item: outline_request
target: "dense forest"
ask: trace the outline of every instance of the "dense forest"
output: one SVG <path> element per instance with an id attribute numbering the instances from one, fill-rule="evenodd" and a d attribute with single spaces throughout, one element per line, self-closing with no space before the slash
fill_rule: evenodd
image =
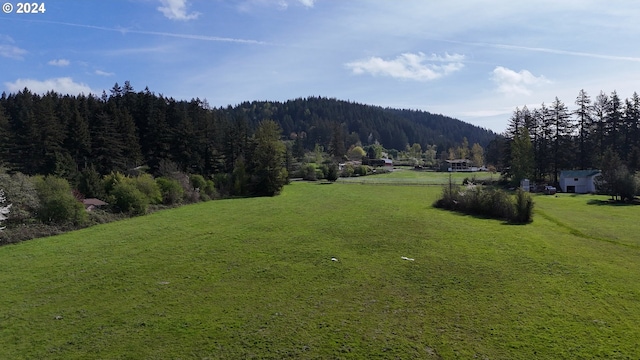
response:
<path id="1" fill-rule="evenodd" d="M 439 152 L 460 144 L 466 136 L 470 144 L 477 143 L 485 147 L 495 136 L 493 132 L 444 116 L 418 111 L 387 109 L 331 99 L 315 97 L 284 102 L 247 102 L 234 107 L 212 108 L 204 101 L 197 99 L 182 101 L 156 94 L 147 89 L 136 92 L 128 81 L 121 87 L 116 83 L 109 94 L 68 96 L 52 92 L 41 95 L 33 93 L 26 89 L 14 94 L 2 94 L 0 101 L 0 158 L 5 167 L 28 175 L 41 174 L 54 174 L 72 180 L 77 172 L 92 166 L 101 175 L 116 171 L 124 172 L 142 165 L 148 166 L 152 174 L 157 173 L 162 162 L 167 161 L 177 164 L 181 171 L 209 176 L 219 173 L 231 173 L 237 160 L 250 152 L 250 139 L 261 120 L 270 119 L 280 125 L 283 140 L 296 141 L 297 152 L 311 151 L 319 146 L 337 157 L 343 156 L 351 145 L 380 143 L 384 148 L 404 150 L 410 144 L 436 145 Z"/>
<path id="2" fill-rule="evenodd" d="M 575 109 L 570 111 L 566 104 L 556 97 L 550 105 L 543 104 L 538 108 L 530 109 L 525 106 L 514 111 L 504 136 L 498 137 L 488 145 L 486 155 L 487 161 L 495 164 L 514 179 L 528 178 L 557 183 L 559 170 L 600 168 L 605 174 L 618 173 L 632 174 L 640 169 L 640 95 L 634 92 L 631 98 L 621 99 L 615 90 L 609 96 L 601 91 L 594 100 L 582 89 L 575 100 Z"/>

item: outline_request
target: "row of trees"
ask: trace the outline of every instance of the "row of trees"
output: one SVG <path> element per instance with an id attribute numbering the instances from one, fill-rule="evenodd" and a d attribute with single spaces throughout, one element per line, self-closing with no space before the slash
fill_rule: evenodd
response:
<path id="1" fill-rule="evenodd" d="M 179 101 L 154 94 L 149 91 L 135 92 L 127 81 L 124 87 L 114 86 L 109 97 L 105 94 L 100 98 L 91 95 L 63 96 L 53 92 L 42 95 L 31 93 L 28 89 L 0 97 L 0 162 L 12 171 L 18 171 L 28 175 L 54 175 L 67 179 L 76 187 L 84 172 L 95 171 L 102 176 L 112 172 L 130 173 L 146 167 L 152 175 L 158 175 L 163 162 L 174 163 L 183 173 L 198 174 L 210 179 L 217 175 L 220 193 L 234 195 L 272 195 L 278 192 L 286 180 L 285 160 L 286 150 L 278 124 L 272 121 L 259 121 L 252 127 L 244 116 L 232 117 L 221 110 L 215 111 L 201 100 Z"/>
<path id="2" fill-rule="evenodd" d="M 636 93 L 623 101 L 614 90 L 610 95 L 600 92 L 594 100 L 582 89 L 575 100 L 576 109 L 570 111 L 566 104 L 556 97 L 550 105 L 543 104 L 538 108 L 530 109 L 525 106 L 514 111 L 504 136 L 498 137 L 488 146 L 487 153 L 488 161 L 495 164 L 516 181 L 523 178 L 528 178 L 557 183 L 559 171 L 566 169 L 588 169 L 605 167 L 613 155 L 632 173 L 640 169 L 640 96 Z M 607 152 L 611 153 L 607 159 Z"/>

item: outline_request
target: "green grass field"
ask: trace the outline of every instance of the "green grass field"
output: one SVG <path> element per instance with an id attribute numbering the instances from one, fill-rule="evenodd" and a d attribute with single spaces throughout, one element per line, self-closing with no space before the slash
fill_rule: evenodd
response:
<path id="1" fill-rule="evenodd" d="M 451 175 L 452 182 L 460 184 L 465 178 L 472 179 L 476 179 L 477 181 L 498 179 L 500 175 L 486 172 L 478 172 L 474 173 L 466 172 L 458 172 L 450 173 L 444 172 L 416 171 L 410 168 L 396 168 L 393 172 L 372 176 L 341 178 L 338 179 L 338 183 L 354 183 L 378 185 L 441 185 L 448 184 Z"/>
<path id="2" fill-rule="evenodd" d="M 532 224 L 516 226 L 435 209 L 431 206 L 441 187 L 298 183 L 287 186 L 278 197 L 213 201 L 0 248 L 0 359 L 283 359 L 397 359 L 523 359 L 638 358 L 640 354 L 640 245 L 634 235 L 640 232 L 640 207 L 595 205 L 596 196 L 535 196 L 537 210 Z"/>

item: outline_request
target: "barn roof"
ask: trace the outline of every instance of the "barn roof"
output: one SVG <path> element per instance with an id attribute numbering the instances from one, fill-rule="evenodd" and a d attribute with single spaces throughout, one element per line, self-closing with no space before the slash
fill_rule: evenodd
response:
<path id="1" fill-rule="evenodd" d="M 563 170 L 565 171 L 561 171 L 560 176 L 562 178 L 580 178 L 591 177 L 595 175 L 599 174 L 602 172 L 599 170 Z"/>

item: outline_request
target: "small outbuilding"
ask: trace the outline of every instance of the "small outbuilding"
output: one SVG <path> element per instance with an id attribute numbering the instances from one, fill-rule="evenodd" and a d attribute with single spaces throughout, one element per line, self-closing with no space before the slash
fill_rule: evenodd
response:
<path id="1" fill-rule="evenodd" d="M 566 193 L 580 193 L 578 194 L 592 193 L 596 193 L 596 186 L 595 181 L 598 176 L 601 176 L 601 170 L 566 170 L 560 172 L 559 181 L 559 185 L 561 190 Z"/>
<path id="2" fill-rule="evenodd" d="M 96 198 L 89 198 L 87 199 L 83 199 L 82 201 L 84 205 L 86 211 L 91 211 L 100 207 L 108 205 L 109 204 L 105 202 Z"/>

